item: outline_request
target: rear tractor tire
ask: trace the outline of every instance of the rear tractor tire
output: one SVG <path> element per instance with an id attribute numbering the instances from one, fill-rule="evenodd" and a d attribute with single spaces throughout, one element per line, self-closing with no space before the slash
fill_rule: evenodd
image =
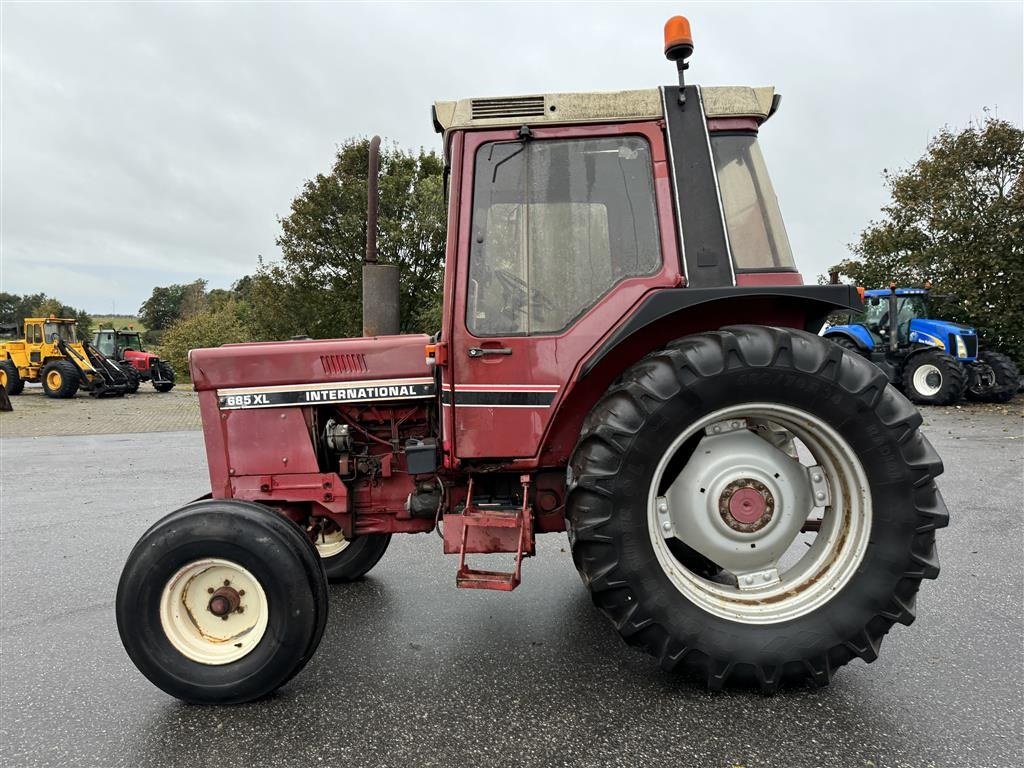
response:
<path id="1" fill-rule="evenodd" d="M 175 375 L 173 369 L 169 363 L 161 362 L 155 363 L 159 370 L 160 378 L 166 380 L 162 383 L 157 383 L 154 377 L 153 386 L 156 391 L 162 393 L 170 391 L 175 386 Z"/>
<path id="2" fill-rule="evenodd" d="M 258 699 L 274 691 L 300 671 L 316 650 L 326 625 L 328 602 L 326 579 L 320 559 L 304 532 L 292 521 L 263 505 L 240 501 L 209 500 L 191 504 L 161 519 L 143 535 L 129 556 L 119 582 L 115 604 L 119 634 L 130 659 L 152 683 L 174 697 L 194 703 L 239 703 Z"/>
<path id="3" fill-rule="evenodd" d="M 315 543 L 317 551 L 321 557 L 328 580 L 332 583 L 339 583 L 357 580 L 366 574 L 379 562 L 390 543 L 391 534 L 370 534 L 347 540 L 339 529 L 328 525 L 319 533 Z"/>
<path id="4" fill-rule="evenodd" d="M 939 574 L 934 532 L 949 519 L 934 481 L 943 465 L 919 430 L 921 416 L 874 365 L 817 336 L 791 329 L 744 326 L 682 338 L 638 362 L 613 385 L 586 419 L 569 467 L 568 527 L 574 561 L 594 600 L 627 642 L 655 655 L 664 669 L 680 669 L 715 690 L 732 683 L 773 691 L 783 683 L 827 684 L 835 670 L 857 657 L 871 663 L 893 623 L 911 624 L 920 580 Z"/>
<path id="5" fill-rule="evenodd" d="M 949 405 L 958 402 L 963 395 L 966 385 L 966 374 L 962 365 L 948 354 L 935 350 L 930 350 L 913 355 L 905 365 L 903 375 L 903 388 L 908 398 L 915 403 L 930 405 Z"/>
<path id="6" fill-rule="evenodd" d="M 129 363 L 121 363 L 119 365 L 127 380 L 126 394 L 133 394 L 137 392 L 140 386 L 141 380 L 138 371 Z"/>
<path id="7" fill-rule="evenodd" d="M 0 382 L 5 388 L 9 396 L 16 396 L 21 394 L 24 388 L 25 384 L 16 365 L 10 359 L 0 361 Z"/>
<path id="8" fill-rule="evenodd" d="M 864 353 L 857 343 L 848 337 L 840 335 L 825 337 L 833 343 L 840 347 L 858 355 L 863 356 Z"/>
<path id="9" fill-rule="evenodd" d="M 1008 356 L 998 352 L 984 350 L 978 354 L 978 358 L 969 371 L 969 383 L 965 394 L 968 399 L 985 402 L 1003 403 L 1012 400 L 1020 386 L 1020 374 L 1016 366 Z"/>
<path id="10" fill-rule="evenodd" d="M 78 391 L 80 384 L 79 372 L 73 363 L 67 360 L 58 360 L 48 364 L 43 368 L 40 378 L 44 393 L 49 397 L 62 399 L 73 397 Z"/>

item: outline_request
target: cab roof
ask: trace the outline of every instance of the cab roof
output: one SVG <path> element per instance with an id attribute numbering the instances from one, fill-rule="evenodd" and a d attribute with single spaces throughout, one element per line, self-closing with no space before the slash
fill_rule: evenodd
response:
<path id="1" fill-rule="evenodd" d="M 665 116 L 661 88 L 649 89 L 607 92 L 554 93 L 504 97 L 476 98 L 435 102 L 433 106 L 433 122 L 437 133 L 446 133 L 451 130 L 502 127 L 519 127 L 523 125 L 564 124 L 659 119 Z M 706 116 L 710 118 L 749 117 L 763 123 L 771 115 L 775 91 L 773 87 L 722 86 L 699 88 Z"/>

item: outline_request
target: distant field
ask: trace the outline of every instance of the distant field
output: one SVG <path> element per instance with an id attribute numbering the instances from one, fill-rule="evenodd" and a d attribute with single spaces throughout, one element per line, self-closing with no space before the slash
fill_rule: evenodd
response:
<path id="1" fill-rule="evenodd" d="M 147 329 L 145 325 L 141 323 L 138 317 L 133 315 L 92 315 L 93 323 L 92 331 L 102 328 L 108 328 L 121 329 L 129 326 L 141 332 L 145 332 Z"/>

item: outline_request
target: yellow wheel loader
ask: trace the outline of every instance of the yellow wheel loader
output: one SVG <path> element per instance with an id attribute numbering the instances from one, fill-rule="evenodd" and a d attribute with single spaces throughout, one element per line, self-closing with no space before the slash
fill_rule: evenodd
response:
<path id="1" fill-rule="evenodd" d="M 129 387 L 128 376 L 116 364 L 105 357 L 86 340 L 78 340 L 76 320 L 52 316 L 45 318 L 25 318 L 23 327 L 24 333 L 22 339 L 0 340 L 0 383 L 11 397 L 21 394 L 26 383 L 41 383 L 45 394 L 54 398 L 71 398 L 80 388 L 95 396 L 123 396 Z"/>

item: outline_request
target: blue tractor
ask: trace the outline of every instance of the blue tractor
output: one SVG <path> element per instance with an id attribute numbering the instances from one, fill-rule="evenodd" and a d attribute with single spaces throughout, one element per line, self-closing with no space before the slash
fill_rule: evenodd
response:
<path id="1" fill-rule="evenodd" d="M 900 387 L 913 402 L 923 404 L 946 405 L 960 400 L 965 394 L 969 399 L 992 402 L 1006 402 L 1014 396 L 1021 384 L 1018 370 L 1010 358 L 998 352 L 978 349 L 978 337 L 974 328 L 930 317 L 928 310 L 929 290 L 925 288 L 892 288 L 866 290 L 864 311 L 841 318 L 841 324 L 827 326 L 821 333 L 824 337 L 869 359 L 888 374 L 891 382 Z"/>

